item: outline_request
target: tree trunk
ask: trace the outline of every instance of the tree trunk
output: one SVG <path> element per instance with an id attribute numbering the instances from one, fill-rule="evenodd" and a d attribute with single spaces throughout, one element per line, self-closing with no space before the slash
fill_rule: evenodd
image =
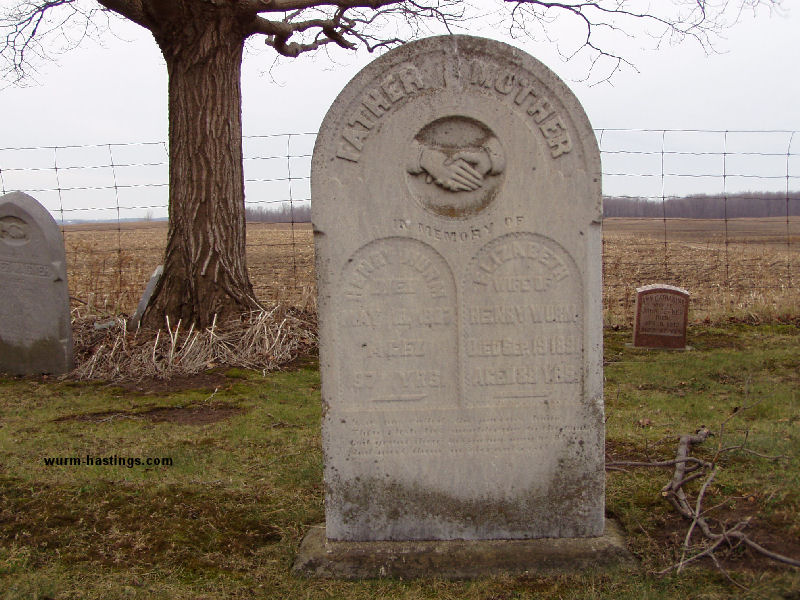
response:
<path id="1" fill-rule="evenodd" d="M 169 227 L 163 273 L 142 320 L 145 325 L 154 328 L 164 326 L 167 315 L 173 325 L 180 319 L 184 325 L 208 326 L 215 318 L 223 319 L 258 307 L 247 272 L 245 252 L 245 228 L 240 76 L 245 32 L 233 12 L 181 0 L 172 0 L 171 18 L 160 24 L 153 34 L 166 60 L 169 80 Z"/>

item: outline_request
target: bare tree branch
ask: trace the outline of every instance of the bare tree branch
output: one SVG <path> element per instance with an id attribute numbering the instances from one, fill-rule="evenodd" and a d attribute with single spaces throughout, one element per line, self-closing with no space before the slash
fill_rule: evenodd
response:
<path id="1" fill-rule="evenodd" d="M 282 55 L 292 57 L 298 56 L 300 53 L 314 50 L 328 43 L 334 43 L 341 47 L 348 49 L 354 49 L 356 44 L 347 40 L 344 34 L 351 31 L 349 23 L 343 21 L 343 10 L 338 12 L 332 19 L 314 19 L 293 22 L 285 21 L 277 22 L 258 17 L 253 22 L 253 33 L 261 33 L 267 36 L 265 42 Z M 311 29 L 318 29 L 317 34 L 313 41 L 304 43 L 288 42 L 289 38 L 294 34 L 304 32 Z"/>
<path id="2" fill-rule="evenodd" d="M 146 28 L 151 25 L 146 18 L 142 0 L 97 0 L 97 2 L 106 8 Z"/>
<path id="3" fill-rule="evenodd" d="M 283 56 L 293 57 L 331 45 L 351 50 L 359 46 L 371 51 L 392 47 L 409 40 L 435 33 L 453 33 L 469 21 L 482 17 L 477 8 L 461 0 L 227 0 L 223 2 L 204 0 L 18 0 L 0 14 L 0 59 L 19 80 L 34 63 L 73 47 L 87 35 L 100 35 L 103 23 L 95 21 L 102 12 L 120 15 L 152 31 L 164 20 L 180 13 L 175 6 L 203 3 L 209 11 L 225 11 L 243 22 L 246 35 L 264 35 L 266 43 Z M 742 0 L 713 3 L 708 0 L 661 0 L 644 11 L 636 8 L 629 0 L 494 0 L 492 11 L 502 8 L 500 26 L 505 27 L 513 37 L 536 38 L 539 33 L 555 45 L 562 58 L 567 61 L 583 56 L 587 58 L 587 78 L 591 76 L 597 82 L 608 81 L 623 67 L 635 68 L 633 62 L 620 51 L 618 38 L 632 38 L 636 32 L 653 38 L 657 46 L 664 42 L 675 43 L 691 38 L 711 52 L 718 35 L 742 18 L 743 13 L 765 7 L 771 11 L 781 9 L 782 0 Z M 570 34 L 570 21 L 581 28 Z"/>
<path id="4" fill-rule="evenodd" d="M 316 2 L 312 9 L 310 3 L 304 2 L 264 4 L 261 0 L 247 0 L 248 9 L 259 13 L 252 23 L 253 33 L 266 35 L 265 42 L 283 56 L 294 57 L 332 43 L 342 48 L 353 49 L 360 45 L 371 52 L 377 49 L 395 46 L 407 40 L 434 32 L 430 25 L 437 24 L 450 32 L 453 24 L 458 23 L 464 19 L 464 5 L 458 0 L 431 0 L 420 2 L 413 0 L 403 0 Z M 266 16 L 276 11 L 276 7 L 285 8 L 283 20 L 278 21 Z M 404 34 L 396 35 L 389 33 L 392 24 L 406 28 Z"/>
<path id="5" fill-rule="evenodd" d="M 24 77 L 26 68 L 31 62 L 31 55 L 38 59 L 45 59 L 46 53 L 40 41 L 65 28 L 73 20 L 84 20 L 84 29 L 89 17 L 74 0 L 47 0 L 39 3 L 26 2 L 16 5 L 0 16 L 0 31 L 4 32 L 0 54 L 7 64 L 7 70 L 16 76 L 17 82 Z M 69 43 L 65 49 L 70 49 L 82 40 L 83 33 L 76 42 Z M 62 46 L 67 38 L 63 37 L 61 41 Z"/>
<path id="6" fill-rule="evenodd" d="M 688 434 L 680 437 L 674 460 L 645 462 L 635 461 L 609 461 L 606 466 L 613 470 L 623 466 L 636 466 L 655 467 L 674 466 L 672 478 L 662 489 L 661 494 L 690 525 L 685 535 L 681 559 L 675 564 L 658 573 L 665 574 L 674 570 L 680 572 L 685 566 L 702 558 L 709 557 L 724 574 L 728 576 L 716 557 L 715 552 L 724 545 L 734 547 L 739 544 L 743 544 L 762 555 L 772 560 L 796 567 L 800 567 L 800 560 L 785 556 L 767 549 L 750 539 L 743 531 L 750 524 L 750 518 L 741 521 L 732 527 L 722 526 L 720 531 L 715 532 L 706 515 L 719 506 L 703 510 L 703 502 L 710 487 L 720 468 L 718 461 L 723 454 L 738 450 L 746 450 L 744 443 L 734 446 L 718 447 L 712 461 L 706 461 L 690 456 L 692 447 L 703 443 L 713 434 L 703 425 L 695 434 Z M 706 477 L 694 502 L 691 503 L 685 488 L 687 484 L 702 477 Z M 689 555 L 692 550 L 691 539 L 696 529 L 700 530 L 707 542 L 705 546 L 693 554 Z M 733 411 L 722 423 L 720 429 L 720 438 L 724 427 L 734 415 L 741 414 L 748 406 Z M 753 453 L 771 460 L 777 460 L 784 457 L 768 457 L 759 453 Z M 686 466 L 694 463 L 693 467 Z M 687 472 L 693 472 L 687 476 Z"/>
<path id="7" fill-rule="evenodd" d="M 633 37 L 633 32 L 645 30 L 644 35 L 654 40 L 656 49 L 663 43 L 676 44 L 692 38 L 706 52 L 713 52 L 720 34 L 739 21 L 745 9 L 755 12 L 760 6 L 772 11 L 780 11 L 783 0 L 741 0 L 737 3 L 728 2 L 714 3 L 707 0 L 695 0 L 691 2 L 680 0 L 663 0 L 648 5 L 646 12 L 629 7 L 632 3 L 627 0 L 610 0 L 549 2 L 544 0 L 503 0 L 508 7 L 509 32 L 513 38 L 526 37 L 536 40 L 536 32 L 555 45 L 565 62 L 584 54 L 590 58 L 587 78 L 601 70 L 597 83 L 608 81 L 625 66 L 635 69 L 634 63 L 617 50 L 618 44 L 609 41 L 609 35 L 624 38 Z M 583 36 L 577 44 L 551 36 L 551 31 L 556 29 L 558 16 L 567 17 L 567 28 L 570 20 L 583 28 Z"/>

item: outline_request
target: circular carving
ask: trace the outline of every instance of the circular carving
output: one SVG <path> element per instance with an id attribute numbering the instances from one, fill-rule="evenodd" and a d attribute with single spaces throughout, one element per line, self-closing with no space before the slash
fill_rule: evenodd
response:
<path id="1" fill-rule="evenodd" d="M 28 228 L 28 224 L 23 220 L 13 216 L 0 217 L 0 240 L 6 244 L 14 246 L 20 246 L 26 244 L 30 239 Z"/>
<path id="2" fill-rule="evenodd" d="M 478 214 L 491 204 L 498 192 L 504 175 L 506 163 L 504 150 L 498 138 L 484 123 L 465 116 L 447 116 L 429 123 L 418 132 L 411 144 L 406 169 L 409 189 L 422 207 L 436 215 L 453 218 L 466 218 Z"/>

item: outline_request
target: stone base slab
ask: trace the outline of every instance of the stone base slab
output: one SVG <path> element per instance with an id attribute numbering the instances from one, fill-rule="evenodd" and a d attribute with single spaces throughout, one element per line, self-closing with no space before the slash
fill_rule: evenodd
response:
<path id="1" fill-rule="evenodd" d="M 652 345 L 654 346 L 640 345 L 638 346 L 633 343 L 629 343 L 624 344 L 626 348 L 649 350 L 651 349 L 654 350 L 683 351 L 691 351 L 695 349 L 691 346 L 671 347 L 664 346 L 660 346 Z"/>
<path id="2" fill-rule="evenodd" d="M 607 518 L 604 536 L 596 538 L 552 538 L 521 540 L 376 541 L 366 542 L 332 541 L 325 539 L 325 525 L 316 526 L 309 530 L 302 543 L 292 569 L 293 574 L 312 577 L 352 579 L 390 577 L 402 578 L 439 577 L 450 579 L 466 579 L 503 573 L 518 574 L 524 573 L 539 574 L 573 572 L 589 569 L 600 569 L 634 564 L 634 560 L 628 551 L 619 527 Z"/>

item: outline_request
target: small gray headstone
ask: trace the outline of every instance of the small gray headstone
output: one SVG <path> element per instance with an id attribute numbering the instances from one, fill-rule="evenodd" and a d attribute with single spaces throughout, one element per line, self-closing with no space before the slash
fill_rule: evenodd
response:
<path id="1" fill-rule="evenodd" d="M 661 284 L 654 284 L 637 288 L 634 327 L 634 347 L 682 349 L 686 348 L 689 301 L 690 294 L 687 290 L 673 286 Z"/>
<path id="2" fill-rule="evenodd" d="M 159 265 L 154 271 L 146 286 L 142 296 L 137 306 L 137 308 L 134 314 L 131 318 L 128 325 L 130 329 L 136 329 L 140 326 L 141 319 L 149 303 L 153 293 L 163 273 L 163 265 Z"/>
<path id="3" fill-rule="evenodd" d="M 47 210 L 33 198 L 21 192 L 13 192 L 0 197 L 0 289 L 3 295 L 0 304 L 0 371 L 15 374 L 62 374 L 72 369 L 72 337 L 65 253 L 62 234 L 56 222 Z"/>
<path id="4" fill-rule="evenodd" d="M 319 300 L 327 538 L 331 540 L 478 540 L 601 536 L 604 526 L 604 429 L 602 392 L 601 225 L 600 160 L 595 135 L 576 97 L 549 69 L 522 51 L 499 42 L 464 36 L 445 36 L 407 44 L 370 63 L 343 90 L 327 114 L 319 134 L 312 162 L 312 190 Z"/>

